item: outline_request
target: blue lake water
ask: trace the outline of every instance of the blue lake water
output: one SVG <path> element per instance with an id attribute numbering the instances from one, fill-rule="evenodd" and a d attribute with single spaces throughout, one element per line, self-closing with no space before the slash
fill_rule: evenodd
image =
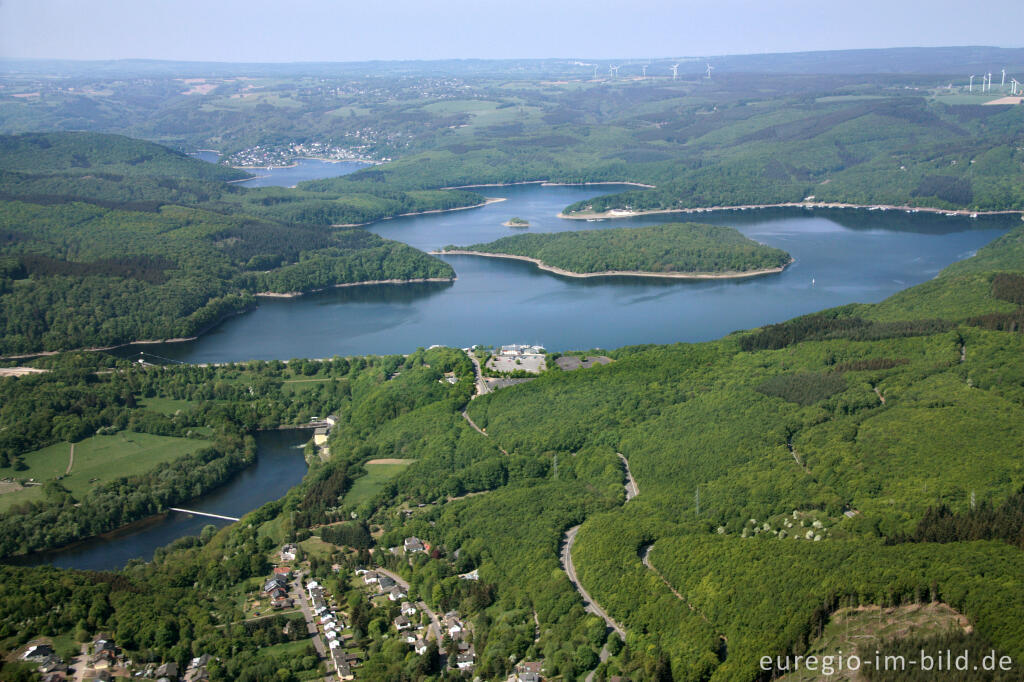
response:
<path id="1" fill-rule="evenodd" d="M 732 226 L 754 240 L 787 250 L 796 260 L 784 273 L 743 280 L 694 281 L 620 277 L 583 279 L 555 276 L 522 262 L 464 256 L 445 256 L 458 273 L 456 282 L 349 287 L 289 300 L 265 300 L 256 310 L 227 320 L 195 342 L 147 346 L 145 351 L 186 362 L 215 362 L 363 354 L 403 353 L 434 344 L 457 346 L 522 342 L 541 344 L 552 350 L 607 348 L 644 343 L 695 342 L 851 302 L 877 302 L 900 290 L 935 277 L 943 267 L 972 254 L 1017 223 L 1017 216 L 971 218 L 891 211 L 774 209 L 717 212 L 686 216 L 662 215 L 589 222 L 558 219 L 558 211 L 575 201 L 617 190 L 619 186 L 547 186 L 533 185 L 480 188 L 485 195 L 505 199 L 481 208 L 384 220 L 366 229 L 424 250 L 489 241 L 524 230 L 501 226 L 513 215 L 529 220 L 531 232 L 628 227 L 689 220 Z M 183 507 L 237 517 L 283 494 L 302 479 L 307 467 L 297 446 L 308 438 L 307 432 L 288 431 L 258 434 L 259 461 L 220 489 Z M 150 559 L 156 548 L 221 521 L 174 513 L 55 552 L 35 555 L 29 561 L 83 569 L 115 569 L 133 558 Z M 275 170 L 248 184 L 291 186 L 301 181 L 353 172 L 363 165 L 302 160 L 295 168 Z"/>
<path id="2" fill-rule="evenodd" d="M 535 184 L 479 189 L 488 196 L 506 199 L 480 208 L 399 218 L 373 223 L 366 229 L 424 250 L 489 241 L 524 230 L 501 226 L 513 215 L 530 221 L 529 233 L 628 227 L 689 220 L 732 226 L 754 240 L 787 250 L 796 260 L 784 273 L 743 280 L 694 281 L 620 277 L 577 279 L 542 272 L 529 263 L 464 256 L 444 256 L 457 272 L 456 282 L 346 287 L 290 300 L 263 300 L 255 311 L 227 320 L 195 342 L 147 347 L 145 351 L 186 362 L 215 362 L 363 354 L 402 353 L 433 344 L 460 346 L 519 342 L 540 343 L 552 350 L 611 348 L 632 344 L 706 341 L 728 333 L 851 302 L 877 302 L 900 290 L 933 278 L 943 267 L 968 256 L 1016 224 L 1017 216 L 971 218 L 895 211 L 775 209 L 638 217 L 589 222 L 557 218 L 560 209 L 578 200 L 617 190 L 619 186 L 543 186 Z"/>
<path id="3" fill-rule="evenodd" d="M 275 186 L 291 187 L 303 181 L 345 175 L 367 167 L 367 163 L 342 161 L 333 162 L 314 159 L 297 159 L 294 166 L 278 168 L 267 168 L 243 169 L 256 177 L 237 183 L 243 186 L 250 187 Z M 189 155 L 211 163 L 216 163 L 220 155 L 216 152 L 207 150 L 194 152 Z"/>
<path id="4" fill-rule="evenodd" d="M 234 517 L 239 517 L 269 501 L 280 498 L 301 481 L 307 469 L 301 446 L 310 438 L 310 432 L 305 430 L 285 430 L 256 433 L 257 459 L 254 464 L 235 475 L 227 484 L 208 494 L 178 506 L 182 508 Z M 228 521 L 171 511 L 166 516 L 149 519 L 112 533 L 84 541 L 58 550 L 33 554 L 18 563 L 33 564 L 46 564 L 83 570 L 110 570 L 122 567 L 131 559 L 152 560 L 155 549 L 168 544 L 181 537 L 199 534 L 205 525 L 224 526 Z"/>

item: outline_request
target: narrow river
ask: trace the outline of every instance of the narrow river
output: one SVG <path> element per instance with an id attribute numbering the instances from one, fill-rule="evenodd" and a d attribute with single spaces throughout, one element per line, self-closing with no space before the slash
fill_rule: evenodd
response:
<path id="1" fill-rule="evenodd" d="M 307 470 L 301 447 L 310 437 L 309 430 L 284 430 L 257 433 L 257 462 L 235 475 L 227 484 L 208 494 L 179 505 L 187 509 L 235 517 L 239 517 L 269 501 L 280 498 L 301 481 Z M 109 570 L 121 568 L 131 559 L 151 560 L 155 549 L 187 535 L 198 535 L 205 525 L 224 526 L 228 521 L 176 512 L 171 512 L 164 516 L 144 520 L 115 532 L 86 540 L 58 550 L 33 554 L 22 562 L 33 565 L 46 564 L 83 570 Z"/>

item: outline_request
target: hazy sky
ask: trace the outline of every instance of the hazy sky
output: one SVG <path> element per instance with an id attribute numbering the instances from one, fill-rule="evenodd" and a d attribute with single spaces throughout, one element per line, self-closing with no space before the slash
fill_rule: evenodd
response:
<path id="1" fill-rule="evenodd" d="M 690 56 L 876 47 L 961 45 L 1024 46 L 1024 0 L 675 0 L 587 0 L 366 0 L 355 2 L 341 0 L 0 0 L 0 57 L 96 59 L 141 58 L 205 61 L 345 61 L 385 59 L 671 56 Z"/>

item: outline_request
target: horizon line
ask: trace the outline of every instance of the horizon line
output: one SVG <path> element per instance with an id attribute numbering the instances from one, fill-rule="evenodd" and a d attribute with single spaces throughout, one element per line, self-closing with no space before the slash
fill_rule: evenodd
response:
<path id="1" fill-rule="evenodd" d="M 781 55 L 804 55 L 861 52 L 878 52 L 900 50 L 988 49 L 999 50 L 1024 50 L 1024 45 L 1014 46 L 972 44 L 962 45 L 951 44 L 935 46 L 903 45 L 863 48 L 845 48 L 829 50 L 803 50 L 699 55 L 643 57 L 633 56 L 601 57 L 586 56 L 574 57 L 453 57 L 431 58 L 377 58 L 357 60 L 237 61 L 210 59 L 189 59 L 137 57 L 96 58 L 0 56 L 0 62 L 70 62 L 82 64 L 93 63 L 119 63 L 136 62 L 161 63 L 239 65 L 261 66 L 268 65 L 282 66 L 360 64 L 379 63 L 427 63 L 472 61 L 485 62 L 508 62 L 512 61 L 527 62 L 592 60 L 597 61 L 644 61 L 701 60 L 746 57 L 765 57 Z"/>

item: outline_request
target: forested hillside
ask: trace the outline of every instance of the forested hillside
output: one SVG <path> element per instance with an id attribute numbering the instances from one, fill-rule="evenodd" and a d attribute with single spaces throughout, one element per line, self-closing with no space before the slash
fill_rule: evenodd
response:
<path id="1" fill-rule="evenodd" d="M 647 78 L 594 76 L 590 69 L 566 64 L 518 66 L 505 76 L 369 78 L 345 70 L 330 76 L 297 73 L 287 78 L 269 73 L 245 78 L 223 75 L 200 78 L 201 93 L 168 75 L 126 82 L 101 73 L 70 85 L 33 75 L 11 76 L 0 102 L 0 130 L 7 132 L 74 129 L 124 133 L 185 149 L 216 148 L 228 159 L 268 153 L 285 164 L 315 148 L 353 158 L 391 161 L 346 178 L 309 182 L 304 189 L 348 194 L 354 184 L 401 192 L 472 184 L 533 181 L 582 182 L 630 181 L 657 186 L 599 198 L 569 208 L 573 211 L 631 208 L 637 210 L 791 202 L 814 196 L 817 201 L 921 206 L 975 210 L 1023 210 L 1020 106 L 991 103 L 1010 94 L 1010 81 L 988 93 L 966 87 L 964 65 L 950 71 L 951 59 L 967 65 L 985 57 L 973 47 L 894 52 L 891 59 L 915 64 L 904 74 L 888 73 L 879 51 L 815 58 L 810 55 L 747 56 L 711 80 L 691 71 L 671 80 L 667 64 L 652 66 Z M 47 169 L 97 173 L 105 164 L 86 167 L 74 155 L 88 155 L 90 146 L 83 137 L 72 154 L 46 152 Z M 136 172 L 132 165 L 151 152 L 137 150 L 110 159 L 106 172 Z M 564 80 L 530 79 L 534 67 L 576 72 Z M 32 134 L 14 147 L 19 165 L 32 141 L 47 143 L 49 136 Z M 476 69 L 461 62 L 450 67 L 459 75 Z M 848 64 L 875 64 L 856 73 Z"/>
<path id="2" fill-rule="evenodd" d="M 221 182 L 239 173 L 182 155 L 157 145 L 117 136 L 80 133 L 4 136 L 0 141 L 9 150 L 0 167 L 0 216 L 0 353 L 7 354 L 113 345 L 136 340 L 178 338 L 196 335 L 227 315 L 240 312 L 254 305 L 254 294 L 300 292 L 363 281 L 452 278 L 452 267 L 415 249 L 345 225 L 370 221 L 403 213 L 475 205 L 483 200 L 478 194 L 462 191 L 400 191 L 389 187 L 353 185 L 351 192 L 327 194 L 274 188 L 250 190 Z"/>
<path id="3" fill-rule="evenodd" d="M 185 177 L 198 180 L 221 181 L 244 179 L 249 177 L 248 173 L 227 167 L 212 165 L 160 145 L 119 135 L 103 135 L 88 133 L 23 133 L 25 134 L 0 136 L 0 171 L 28 171 L 42 173 L 70 173 L 83 176 L 91 174 L 110 175 Z"/>
<path id="4" fill-rule="evenodd" d="M 734 274 L 782 268 L 791 261 L 790 255 L 781 250 L 763 245 L 747 238 L 732 228 L 691 223 L 673 223 L 649 227 L 515 235 L 484 244 L 476 244 L 464 247 L 450 246 L 444 250 L 516 255 L 536 259 L 546 265 L 578 273 L 597 273 L 610 271 L 673 274 Z"/>
<path id="5" fill-rule="evenodd" d="M 153 206 L 151 210 L 112 208 L 77 201 L 54 204 L 0 201 L 0 266 L 0 305 L 4 327 L 0 351 L 8 354 L 117 344 L 136 340 L 187 337 L 198 333 L 226 315 L 253 306 L 255 293 L 301 291 L 344 283 L 374 280 L 452 277 L 451 267 L 408 246 L 356 229 L 320 230 L 172 205 Z"/>
<path id="6" fill-rule="evenodd" d="M 126 394 L 163 396 L 198 403 L 164 428 L 194 427 L 224 413 L 247 430 L 330 410 L 341 416 L 329 440 L 330 459 L 313 467 L 306 483 L 237 524 L 124 574 L 143 594 L 162 595 L 186 572 L 212 610 L 190 638 L 223 657 L 214 679 L 229 679 L 260 664 L 244 657 L 245 646 L 214 627 L 234 613 L 228 595 L 265 568 L 259 561 L 273 545 L 292 540 L 314 549 L 309 571 L 330 581 L 330 566 L 380 565 L 406 577 L 413 595 L 440 611 L 455 609 L 472 623 L 478 676 L 503 680 L 516 660 L 542 660 L 546 676 L 579 679 L 595 668 L 599 679 L 752 680 L 761 678 L 760 657 L 802 653 L 812 646 L 836 609 L 941 602 L 963 615 L 974 630 L 958 639 L 978 657 L 991 649 L 1019 660 L 1024 634 L 1016 616 L 1024 607 L 1024 564 L 1017 525 L 1001 531 L 995 519 L 1016 519 L 1024 478 L 1019 452 L 1024 443 L 1024 375 L 1017 360 L 1024 348 L 1021 333 L 990 325 L 986 314 L 1021 306 L 1024 272 L 1020 227 L 970 259 L 947 269 L 938 279 L 875 306 L 847 306 L 703 344 L 633 347 L 610 351 L 613 364 L 549 374 L 472 400 L 472 366 L 461 351 L 438 349 L 402 357 L 324 362 L 253 363 L 247 367 L 141 369 L 89 379 L 89 365 L 75 375 L 4 380 L 16 396 L 6 414 L 65 414 L 81 382 L 98 382 L 106 401 L 82 412 L 82 435 L 101 425 L 153 428 L 160 420 L 132 418 Z M 441 680 L 443 673 L 389 638 L 386 612 L 352 606 L 356 640 L 365 652 L 364 674 L 385 679 Z M 124 623 L 145 634 L 154 626 L 123 597 L 111 591 L 107 608 L 75 626 L 89 630 L 118 624 L 117 636 L 156 659 L 183 655 L 171 641 L 120 630 Z M 586 611 L 558 561 L 558 547 L 565 529 L 583 523 L 572 553 L 580 582 L 627 632 L 624 643 Z M 7 609 L 4 622 L 31 637 L 48 607 L 91 594 L 88 581 Z M 30 439 L 12 453 L 74 435 L 72 422 L 47 418 L 19 437 Z M 391 548 L 414 534 L 433 548 L 410 562 L 387 551 L 366 554 L 367 544 Z M 353 494 L 377 462 L 412 461 L 393 477 Z M 72 578 L 50 569 L 9 569 L 9 585 Z M 76 514 L 56 487 L 44 507 L 20 513 Z M 618 452 L 626 456 L 641 493 L 626 503 Z M 969 275 L 988 285 L 957 300 L 956 282 Z M 936 291 L 948 314 L 923 318 L 918 313 Z M 186 599 L 160 616 L 167 622 L 183 623 L 192 602 Z M 60 369 L 68 360 L 60 357 L 35 363 Z M 55 633 L 72 628 L 71 620 L 55 618 Z M 912 641 L 938 647 L 940 640 L 925 635 Z M 290 385 L 281 379 L 302 376 L 316 381 Z M 337 593 L 360 603 L 340 580 Z M 476 569 L 479 582 L 458 577 Z M 227 571 L 212 568 L 229 556 Z"/>
<path id="7" fill-rule="evenodd" d="M 1023 268 L 1019 227 L 975 257 L 947 269 L 939 279 L 876 306 L 851 306 L 694 346 L 619 349 L 614 365 L 539 379 L 473 402 L 468 412 L 504 449 L 518 454 L 571 453 L 600 442 L 627 455 L 642 494 L 624 506 L 585 522 L 575 548 L 577 571 L 593 596 L 630 631 L 629 644 L 659 646 L 671 655 L 673 679 L 755 679 L 760 656 L 803 652 L 836 607 L 941 600 L 966 613 L 982 641 L 1018 656 L 1024 635 L 1010 614 L 1024 606 L 1024 561 L 1013 533 L 954 533 L 935 544 L 936 515 L 969 514 L 976 504 L 993 509 L 1016 497 L 1024 482 L 1024 472 L 1018 457 L 1024 434 L 1015 424 L 1024 413 L 1024 377 L 1013 359 L 1024 349 L 1019 332 L 999 331 L 972 310 L 1015 309 L 1020 281 Z M 968 295 L 946 320 L 916 319 L 937 287 L 949 287 L 952 300 L 962 272 L 971 272 L 989 283 L 980 303 Z M 895 322 L 870 322 L 878 309 Z M 648 569 L 640 558 L 651 544 Z M 919 305 L 899 305 L 914 297 Z"/>
<path id="8" fill-rule="evenodd" d="M 409 600 L 462 617 L 475 654 L 473 676 L 504 681 L 520 662 L 540 661 L 545 679 L 762 682 L 784 672 L 760 661 L 826 649 L 840 609 L 879 615 L 862 652 L 965 647 L 976 661 L 990 651 L 1024 662 L 1024 522 L 1024 229 L 1021 225 L 934 278 L 875 304 L 850 304 L 697 344 L 647 345 L 603 351 L 613 362 L 557 372 L 475 397 L 474 364 L 457 348 L 410 349 L 410 355 L 211 366 L 142 366 L 101 353 L 62 353 L 23 362 L 45 372 L 0 380 L 0 555 L 10 558 L 116 529 L 215 488 L 253 461 L 253 432 L 334 416 L 326 448 L 306 447 L 309 474 L 298 487 L 219 531 L 211 526 L 119 571 L 95 572 L 9 565 L 0 568 L 0 678 L 35 681 L 39 673 L 14 661 L 27 643 L 46 636 L 66 658 L 100 633 L 108 633 L 139 667 L 209 654 L 211 682 L 297 682 L 327 675 L 297 613 L 253 612 L 252 604 L 285 543 L 297 544 L 295 565 L 322 584 L 342 612 L 360 679 L 439 681 L 456 678 L 457 649 L 450 637 L 417 656 L 395 628 L 398 605 L 383 594 L 370 599 L 355 569 L 385 569 L 409 582 Z M 0 98 L 0 130 L 114 129 L 192 149 L 213 144 L 227 155 L 324 139 L 362 157 L 396 160 L 349 175 L 285 188 L 245 189 L 237 173 L 145 142 L 97 133 L 50 133 L 0 137 L 0 354 L 190 335 L 253 304 L 256 293 L 304 291 L 349 282 L 453 276 L 448 264 L 352 225 L 404 213 L 477 205 L 484 197 L 456 186 L 495 181 L 631 182 L 649 184 L 566 208 L 575 213 L 814 201 L 1024 211 L 1023 107 L 998 105 L 928 72 L 916 51 L 913 74 L 720 72 L 713 77 L 591 78 L 589 67 L 565 81 L 464 76 L 379 78 L 323 73 L 303 78 L 209 76 L 188 84 L 161 72 L 139 82 L 81 73 L 71 82 L 13 75 Z M 662 227 L 513 237 L 477 247 L 524 253 L 567 269 L 779 267 L 787 254 L 747 243 L 725 228 L 685 227 L 700 249 L 675 242 L 685 228 Z M 579 582 L 626 633 L 623 640 L 588 610 L 559 559 L 567 530 L 579 526 L 571 554 Z M 957 618 L 941 632 L 883 620 L 883 611 L 939 605 Z M 108 458 L 87 478 L 68 464 L 70 443 Z M 402 554 L 410 535 L 423 540 L 424 552 Z M 626 500 L 627 473 L 640 491 Z"/>

